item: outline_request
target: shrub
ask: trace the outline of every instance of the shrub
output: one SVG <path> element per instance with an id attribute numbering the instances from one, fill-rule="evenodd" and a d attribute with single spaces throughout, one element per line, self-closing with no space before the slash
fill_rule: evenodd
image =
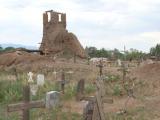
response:
<path id="1" fill-rule="evenodd" d="M 113 89 L 113 95 L 120 96 L 122 91 L 121 92 L 121 87 L 119 85 L 115 85 Z"/>

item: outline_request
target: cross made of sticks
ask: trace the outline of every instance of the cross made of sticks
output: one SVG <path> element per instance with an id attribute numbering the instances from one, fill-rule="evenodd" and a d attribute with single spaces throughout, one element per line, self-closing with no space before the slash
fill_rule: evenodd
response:
<path id="1" fill-rule="evenodd" d="M 25 85 L 27 86 L 24 86 L 23 91 L 23 100 L 24 98 L 23 102 L 15 104 L 12 104 L 8 105 L 8 112 L 22 111 L 22 120 L 30 120 L 30 115 L 29 110 L 33 108 L 44 108 L 45 106 L 45 102 L 42 100 L 34 101 L 30 101 L 30 89 L 29 85 Z"/>

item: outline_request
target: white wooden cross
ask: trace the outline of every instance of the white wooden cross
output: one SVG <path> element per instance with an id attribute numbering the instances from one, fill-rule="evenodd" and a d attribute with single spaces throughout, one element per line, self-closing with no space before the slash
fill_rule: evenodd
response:
<path id="1" fill-rule="evenodd" d="M 28 80 L 28 83 L 33 83 L 33 74 L 34 73 L 30 72 L 27 74 L 29 78 Z"/>
<path id="2" fill-rule="evenodd" d="M 57 73 L 59 73 L 54 70 L 53 75 L 54 73 L 55 81 L 57 78 Z"/>
<path id="3" fill-rule="evenodd" d="M 120 59 L 118 59 L 117 62 L 119 67 L 122 66 L 122 63 Z"/>

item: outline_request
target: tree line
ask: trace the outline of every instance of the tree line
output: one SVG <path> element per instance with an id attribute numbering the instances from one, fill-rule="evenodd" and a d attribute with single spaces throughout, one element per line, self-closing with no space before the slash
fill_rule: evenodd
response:
<path id="1" fill-rule="evenodd" d="M 1 45 L 0 47 L 0 52 L 4 52 L 9 51 L 17 49 L 13 47 L 9 47 L 3 48 Z"/>
<path id="2" fill-rule="evenodd" d="M 107 58 L 111 60 L 119 59 L 124 60 L 138 60 L 142 58 L 147 54 L 145 53 L 144 53 L 141 51 L 135 50 L 137 49 L 132 49 L 125 51 L 121 51 L 115 48 L 116 49 L 110 50 L 106 50 L 105 48 L 99 49 L 98 49 L 95 47 L 86 47 L 85 49 L 89 57 L 93 58 L 96 57 L 100 57 Z"/>
<path id="3" fill-rule="evenodd" d="M 157 46 L 151 48 L 150 51 L 151 56 L 155 56 L 159 58 L 160 56 L 160 44 L 155 45 Z"/>
<path id="4" fill-rule="evenodd" d="M 107 58 L 111 60 L 115 59 L 128 60 L 138 60 L 145 59 L 152 56 L 159 58 L 160 56 L 160 44 L 157 44 L 157 45 L 151 48 L 150 47 L 150 52 L 148 53 L 143 52 L 132 48 L 128 50 L 124 51 L 121 51 L 115 48 L 116 49 L 110 50 L 106 50 L 105 48 L 99 49 L 98 49 L 95 47 L 86 47 L 85 50 L 89 57 L 91 58 L 98 57 L 98 58 L 100 57 Z"/>
<path id="5" fill-rule="evenodd" d="M 137 60 L 144 59 L 148 57 L 154 56 L 155 57 L 160 58 L 160 44 L 158 44 L 155 46 L 150 48 L 150 52 L 149 53 L 145 53 L 141 51 L 131 48 L 131 49 L 125 51 L 121 51 L 117 49 L 116 48 L 112 50 L 108 50 L 104 48 L 98 49 L 95 47 L 86 47 L 85 50 L 88 55 L 88 57 L 92 58 L 96 57 L 100 58 L 99 57 L 107 58 L 111 60 L 115 59 L 128 60 Z M 8 47 L 4 48 L 0 45 L 0 52 L 4 52 L 9 51 L 17 49 L 13 47 Z"/>

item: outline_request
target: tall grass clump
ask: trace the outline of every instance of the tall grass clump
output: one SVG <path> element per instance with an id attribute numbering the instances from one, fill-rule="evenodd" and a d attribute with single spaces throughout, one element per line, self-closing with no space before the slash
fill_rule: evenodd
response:
<path id="1" fill-rule="evenodd" d="M 18 101 L 22 99 L 22 93 L 23 95 L 22 88 L 22 83 L 18 81 L 19 82 L 15 81 L 6 81 L 2 80 L 4 81 L 0 81 L 0 102 L 3 103 L 9 103 L 14 101 L 14 102 Z"/>
<path id="2" fill-rule="evenodd" d="M 96 90 L 96 89 L 95 85 L 91 84 L 86 84 L 85 87 L 85 93 L 88 94 L 94 93 Z"/>

